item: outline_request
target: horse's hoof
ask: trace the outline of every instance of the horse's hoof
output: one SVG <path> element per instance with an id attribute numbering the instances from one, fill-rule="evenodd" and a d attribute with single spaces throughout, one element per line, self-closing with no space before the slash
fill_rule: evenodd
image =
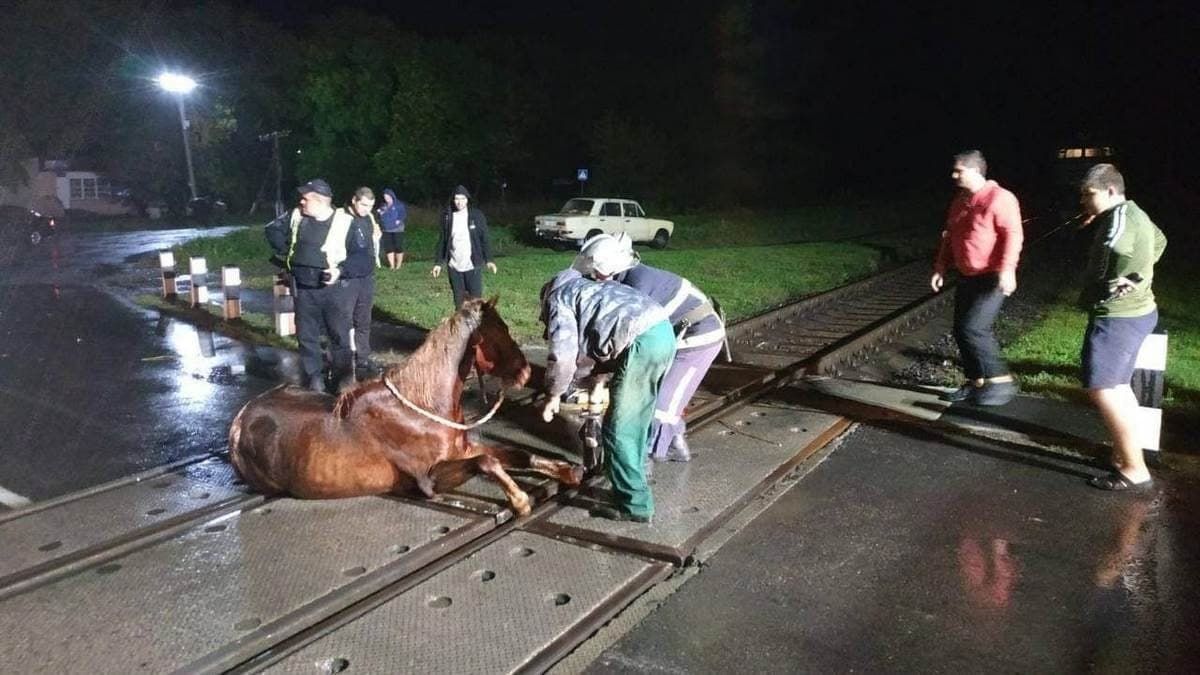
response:
<path id="1" fill-rule="evenodd" d="M 518 499 L 514 500 L 513 507 L 519 517 L 528 516 L 532 510 L 531 501 L 528 495 L 522 494 Z"/>

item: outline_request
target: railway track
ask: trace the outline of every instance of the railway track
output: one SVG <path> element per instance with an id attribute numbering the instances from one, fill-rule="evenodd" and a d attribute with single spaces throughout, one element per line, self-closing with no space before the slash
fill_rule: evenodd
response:
<path id="1" fill-rule="evenodd" d="M 268 500 L 243 492 L 211 457 L 160 470 L 0 518 L 0 534 L 25 552 L 0 560 L 0 657 L 57 672 L 125 666 L 132 670 L 339 672 L 354 667 L 376 672 L 546 670 L 642 593 L 686 565 L 699 545 L 750 501 L 846 430 L 851 422 L 839 416 L 772 403 L 767 395 L 803 374 L 836 374 L 941 307 L 950 294 L 930 294 L 927 263 L 914 263 L 755 316 L 730 327 L 731 362 L 720 368 L 720 382 L 699 394 L 688 413 L 695 446 L 706 449 L 691 465 L 661 467 L 655 470 L 656 528 L 592 521 L 585 515 L 588 502 L 602 496 L 602 481 L 556 499 L 554 484 L 536 480 L 525 484 L 541 503 L 530 518 L 513 519 L 496 487 L 478 478 L 433 503 L 391 499 L 326 503 Z M 119 643 L 115 628 L 105 642 L 39 644 L 41 634 L 85 634 L 116 606 L 133 625 L 127 631 L 155 644 Z M 496 644 L 491 660 L 427 650 L 487 635 Z M 62 603 L 75 607 L 69 620 L 40 625 L 35 610 Z M 499 440 L 535 448 L 539 442 L 517 423 L 499 430 Z M 100 509 L 120 511 L 107 530 L 96 528 L 79 515 Z M 150 601 L 128 595 L 157 583 L 179 591 Z M 406 629 L 419 631 L 421 643 L 380 651 Z M 179 560 L 211 559 L 212 569 L 180 568 Z M 151 606 L 165 601 L 177 626 L 161 626 L 163 613 Z M 313 584 L 286 578 L 297 574 L 318 577 Z M 498 606 L 489 594 L 495 588 L 506 600 Z M 282 583 L 292 595 L 266 591 Z M 451 615 L 457 623 L 437 623 Z"/>

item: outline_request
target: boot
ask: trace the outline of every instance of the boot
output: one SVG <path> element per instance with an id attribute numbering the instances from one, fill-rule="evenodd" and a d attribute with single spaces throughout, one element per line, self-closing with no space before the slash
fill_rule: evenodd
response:
<path id="1" fill-rule="evenodd" d="M 319 393 L 326 393 L 324 377 L 320 372 L 309 377 L 307 385 L 310 390 Z"/>

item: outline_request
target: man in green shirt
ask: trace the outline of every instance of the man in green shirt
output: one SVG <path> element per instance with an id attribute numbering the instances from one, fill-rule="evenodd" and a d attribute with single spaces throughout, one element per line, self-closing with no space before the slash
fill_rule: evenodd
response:
<path id="1" fill-rule="evenodd" d="M 1107 490 L 1139 490 L 1153 485 L 1135 430 L 1139 404 L 1129 385 L 1141 344 L 1157 325 L 1158 314 L 1151 286 L 1154 266 L 1166 247 L 1166 238 L 1146 214 L 1132 201 L 1126 199 L 1124 179 L 1112 164 L 1100 164 L 1091 168 L 1081 182 L 1081 204 L 1094 234 L 1088 252 L 1081 304 L 1090 314 L 1081 354 L 1083 385 L 1098 408 L 1113 439 L 1113 471 L 1108 475 L 1091 479 L 1091 486 Z"/>

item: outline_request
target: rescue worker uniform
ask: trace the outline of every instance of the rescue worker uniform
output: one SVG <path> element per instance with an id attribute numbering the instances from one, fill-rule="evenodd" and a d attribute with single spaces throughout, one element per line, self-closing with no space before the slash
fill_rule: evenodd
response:
<path id="1" fill-rule="evenodd" d="M 350 317 L 346 280 L 339 278 L 330 283 L 325 274 L 325 269 L 339 268 L 346 258 L 346 241 L 352 218 L 343 210 L 334 210 L 330 218 L 321 222 L 305 215 L 298 208 L 267 226 L 267 239 L 290 278 L 295 302 L 296 324 L 303 380 L 308 387 L 316 391 L 324 391 L 323 356 L 320 342 L 322 331 L 328 336 L 332 371 L 336 379 L 351 373 L 352 359 L 349 343 Z"/>
<path id="2" fill-rule="evenodd" d="M 675 357 L 660 386 L 650 433 L 650 454 L 657 461 L 690 461 L 690 451 L 685 438 L 686 426 L 682 414 L 725 342 L 725 325 L 710 299 L 687 280 L 671 272 L 642 264 L 630 238 L 623 233 L 615 236 L 604 234 L 596 236 L 585 242 L 573 265 L 575 269 L 588 276 L 598 273 L 643 292 L 665 308 L 677 338 Z"/>
<path id="3" fill-rule="evenodd" d="M 614 373 L 610 382 L 610 404 L 604 420 L 601 440 L 607 460 L 606 468 L 621 516 L 644 522 L 651 518 L 654 508 L 652 493 L 647 482 L 644 460 L 648 434 L 661 379 L 670 365 L 675 352 L 675 338 L 665 309 L 640 291 L 613 281 L 598 282 L 583 277 L 573 268 L 557 274 L 542 290 L 542 319 L 546 326 L 549 350 L 545 380 L 547 395 L 556 398 L 566 393 L 575 379 L 587 375 L 576 371 L 580 356 L 590 358 L 598 368 Z"/>

